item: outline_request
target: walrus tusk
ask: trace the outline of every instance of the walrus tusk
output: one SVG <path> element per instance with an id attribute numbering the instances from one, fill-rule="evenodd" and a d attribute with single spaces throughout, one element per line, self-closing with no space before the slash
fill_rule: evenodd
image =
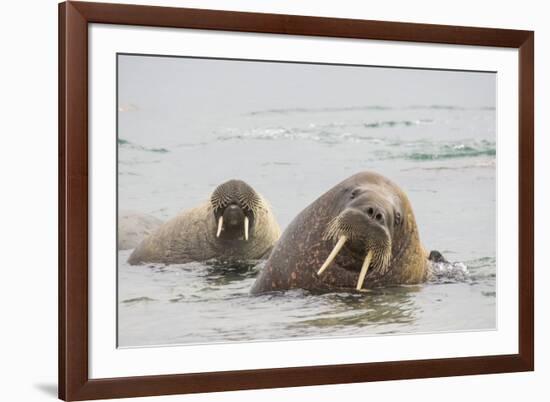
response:
<path id="1" fill-rule="evenodd" d="M 372 258 L 373 253 L 371 249 L 366 256 L 362 266 L 357 284 L 356 289 L 357 290 L 361 290 L 366 275 Z"/>
<path id="2" fill-rule="evenodd" d="M 336 256 L 345 243 L 348 237 L 344 236 L 340 236 L 339 240 L 338 241 L 328 257 L 317 273 L 317 275 L 321 275 L 322 272 L 329 266 Z"/>
<path id="3" fill-rule="evenodd" d="M 246 217 L 244 219 L 244 232 L 245 240 L 248 240 L 249 230 L 249 219 L 250 218 Z"/>
<path id="4" fill-rule="evenodd" d="M 219 237 L 223 226 L 223 216 L 220 216 L 218 222 L 218 226 L 217 230 L 216 237 Z"/>

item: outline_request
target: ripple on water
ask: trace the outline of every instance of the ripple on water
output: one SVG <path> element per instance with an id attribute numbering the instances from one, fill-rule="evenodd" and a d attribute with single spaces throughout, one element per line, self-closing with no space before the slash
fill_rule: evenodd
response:
<path id="1" fill-rule="evenodd" d="M 378 335 L 485 327 L 491 327 L 492 321 L 470 322 L 464 304 L 472 300 L 471 288 L 479 289 L 477 294 L 489 303 L 481 307 L 494 309 L 496 290 L 493 277 L 496 260 L 487 257 L 470 261 L 435 265 L 433 279 L 426 285 L 388 287 L 363 293 L 336 292 L 316 295 L 301 289 L 251 296 L 249 290 L 264 262 L 221 264 L 214 261 L 174 265 L 152 264 L 141 266 L 130 266 L 125 263 L 129 251 L 120 252 L 120 282 L 119 295 L 120 305 L 126 308 L 119 309 L 119 341 L 122 346 L 225 342 L 237 342 L 278 339 Z M 442 317 L 455 316 L 454 322 Z"/>
<path id="2" fill-rule="evenodd" d="M 142 297 L 138 297 L 124 300 L 121 301 L 122 304 L 131 305 L 139 303 L 144 303 L 153 302 L 157 300 L 149 297 L 143 296 Z"/>

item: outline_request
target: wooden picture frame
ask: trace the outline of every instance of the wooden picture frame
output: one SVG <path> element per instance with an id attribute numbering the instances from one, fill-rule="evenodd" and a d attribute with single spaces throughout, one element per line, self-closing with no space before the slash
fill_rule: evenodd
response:
<path id="1" fill-rule="evenodd" d="M 283 387 L 510 372 L 534 370 L 534 32 L 524 31 L 328 18 L 98 3 L 66 2 L 59 5 L 59 398 L 66 400 L 80 400 Z M 483 356 L 407 361 L 283 368 L 101 379 L 90 379 L 88 371 L 88 309 L 88 49 L 88 25 L 92 23 L 214 30 L 313 36 L 514 48 L 519 50 L 519 232 L 519 294 L 519 353 L 511 355 Z"/>

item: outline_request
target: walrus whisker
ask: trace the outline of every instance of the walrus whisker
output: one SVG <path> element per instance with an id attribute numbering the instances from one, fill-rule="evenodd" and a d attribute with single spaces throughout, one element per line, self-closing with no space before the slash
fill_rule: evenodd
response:
<path id="1" fill-rule="evenodd" d="M 370 249 L 366 256 L 362 266 L 357 284 L 356 289 L 356 290 L 360 290 L 362 288 L 368 269 L 373 255 L 373 251 L 371 250 Z"/>
<path id="2" fill-rule="evenodd" d="M 322 272 L 329 266 L 345 243 L 348 237 L 344 236 L 340 236 L 339 240 L 338 241 L 328 257 L 317 273 L 317 275 L 321 275 Z"/>
<path id="3" fill-rule="evenodd" d="M 218 224 L 216 236 L 218 239 L 220 235 L 222 230 L 223 224 L 223 216 L 220 216 L 218 222 Z"/>
<path id="4" fill-rule="evenodd" d="M 244 221 L 244 236 L 246 241 L 248 240 L 249 234 L 249 218 L 245 216 Z"/>

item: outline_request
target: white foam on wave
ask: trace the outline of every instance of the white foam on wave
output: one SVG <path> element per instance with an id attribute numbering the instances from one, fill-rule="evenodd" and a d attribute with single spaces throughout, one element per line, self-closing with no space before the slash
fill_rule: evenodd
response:
<path id="1" fill-rule="evenodd" d="M 470 274 L 468 267 L 465 263 L 461 262 L 441 262 L 435 263 L 431 262 L 431 276 L 430 282 L 434 282 L 438 283 L 451 281 L 454 282 L 464 282 L 469 278 Z"/>

